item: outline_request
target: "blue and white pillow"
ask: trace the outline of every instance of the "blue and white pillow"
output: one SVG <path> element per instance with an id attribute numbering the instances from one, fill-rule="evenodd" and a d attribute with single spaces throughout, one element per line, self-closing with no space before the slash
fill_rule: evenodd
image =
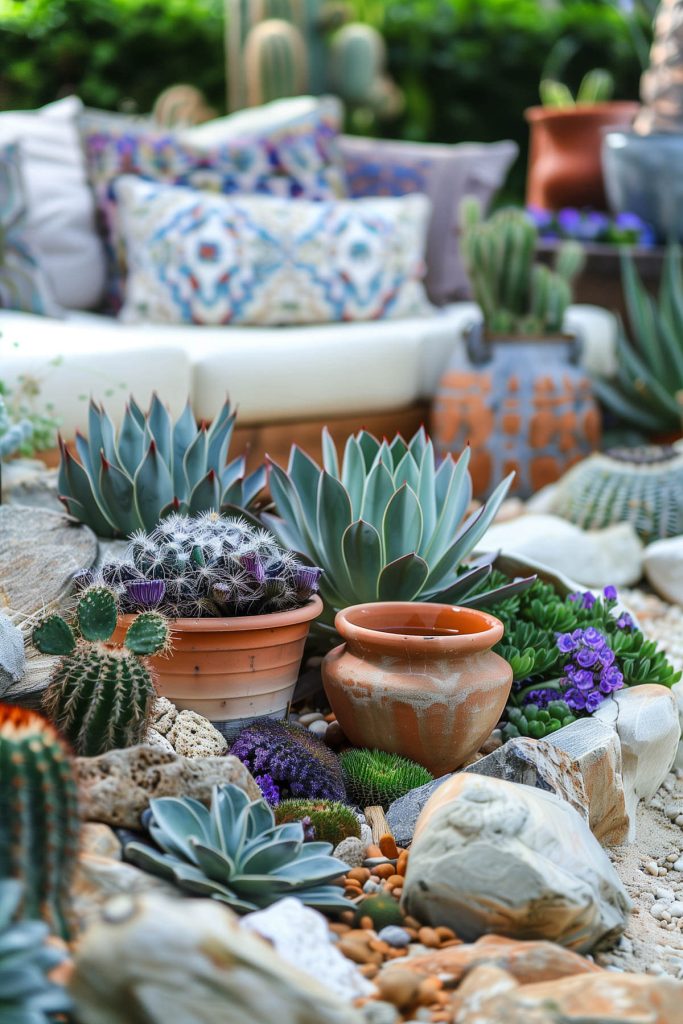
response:
<path id="1" fill-rule="evenodd" d="M 425 195 L 354 200 L 312 201 L 266 196 L 223 196 L 145 181 L 126 175 L 114 183 L 118 228 L 125 245 L 129 273 L 121 318 L 130 322 L 265 325 L 304 324 L 399 318 L 431 312 L 423 287 L 425 243 L 430 204 Z"/>
<path id="2" fill-rule="evenodd" d="M 52 296 L 48 283 L 26 236 L 28 213 L 23 183 L 19 148 L 16 143 L 0 147 L 0 307 L 42 315 L 61 316 L 61 310 Z"/>

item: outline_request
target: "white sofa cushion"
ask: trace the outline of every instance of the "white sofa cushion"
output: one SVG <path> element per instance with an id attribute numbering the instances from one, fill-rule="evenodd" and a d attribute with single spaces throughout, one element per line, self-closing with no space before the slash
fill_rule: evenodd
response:
<path id="1" fill-rule="evenodd" d="M 35 111 L 0 113 L 0 145 L 18 141 L 20 147 L 23 177 L 27 198 L 26 238 L 43 270 L 56 300 L 63 308 L 88 309 L 98 305 L 103 293 L 105 273 L 105 256 L 102 242 L 96 230 L 94 198 L 88 183 L 76 120 L 83 106 L 76 97 L 69 97 Z"/>

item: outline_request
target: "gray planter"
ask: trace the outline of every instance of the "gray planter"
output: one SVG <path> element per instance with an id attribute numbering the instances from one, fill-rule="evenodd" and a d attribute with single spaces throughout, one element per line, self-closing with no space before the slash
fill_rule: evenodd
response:
<path id="1" fill-rule="evenodd" d="M 604 133 L 602 155 L 604 179 L 609 204 L 613 213 L 632 212 L 651 224 L 661 241 L 674 240 L 683 242 L 683 134 L 661 133 L 644 136 L 631 132 L 616 130 Z"/>

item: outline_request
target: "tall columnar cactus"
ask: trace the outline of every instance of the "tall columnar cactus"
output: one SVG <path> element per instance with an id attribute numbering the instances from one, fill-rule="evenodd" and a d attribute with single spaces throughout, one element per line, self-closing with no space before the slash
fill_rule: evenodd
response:
<path id="1" fill-rule="evenodd" d="M 163 617 L 154 612 L 147 612 L 137 616 L 126 632 L 123 647 L 108 646 L 117 624 L 117 607 L 114 592 L 102 587 L 93 587 L 84 593 L 77 605 L 77 633 L 60 615 L 52 614 L 33 630 L 33 643 L 42 653 L 61 656 L 46 692 L 44 706 L 47 714 L 81 756 L 95 756 L 109 750 L 142 743 L 155 691 L 153 680 L 142 656 L 154 654 L 167 648 L 169 641 L 168 627 Z"/>
<path id="2" fill-rule="evenodd" d="M 259 467 L 253 474 L 246 475 L 246 456 L 227 461 L 236 415 L 227 400 L 209 427 L 204 423 L 198 426 L 188 402 L 180 418 L 174 423 L 162 402 L 154 395 L 148 412 L 144 413 L 131 397 L 118 434 L 104 408 L 91 402 L 89 413 L 89 436 L 76 435 L 77 459 L 60 438 L 61 457 L 58 480 L 59 496 L 69 513 L 89 526 L 101 537 L 125 537 L 139 529 L 152 530 L 160 518 L 175 512 L 194 514 L 227 506 L 248 507 L 265 485 L 265 467 Z"/>
<path id="3" fill-rule="evenodd" d="M 467 270 L 475 299 L 482 309 L 486 330 L 491 333 L 510 333 L 526 335 L 561 332 L 565 312 L 572 298 L 571 282 L 583 266 L 584 254 L 581 245 L 574 241 L 566 241 L 559 249 L 554 270 L 534 262 L 537 228 L 522 209 L 501 209 L 486 221 L 482 220 L 481 206 L 475 198 L 467 197 L 461 205 L 462 245 Z"/>
<path id="4" fill-rule="evenodd" d="M 4 704 L 0 706 L 0 878 L 18 878 L 22 884 L 22 917 L 26 919 L 43 918 L 54 932 L 66 937 L 68 933 L 68 904 L 70 880 L 78 849 L 79 823 L 77 794 L 68 750 L 51 725 L 38 713 Z"/>
<path id="5" fill-rule="evenodd" d="M 327 0 L 263 0 L 257 4 L 250 0 L 226 0 L 227 34 L 227 73 L 230 109 L 235 110 L 290 96 L 334 92 L 351 107 L 366 107 L 379 116 L 392 113 L 400 103 L 400 94 L 396 86 L 384 73 L 386 50 L 381 34 L 371 26 L 350 21 L 351 9 L 347 3 L 331 3 Z"/>

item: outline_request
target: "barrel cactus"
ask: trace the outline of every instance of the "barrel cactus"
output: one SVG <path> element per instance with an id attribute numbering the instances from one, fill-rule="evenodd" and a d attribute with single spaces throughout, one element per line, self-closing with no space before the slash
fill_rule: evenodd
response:
<path id="1" fill-rule="evenodd" d="M 620 522 L 629 522 L 646 543 L 662 538 L 683 534 L 683 448 L 670 446 L 643 446 L 643 447 L 615 449 L 592 455 L 572 468 L 560 481 L 552 499 L 551 511 L 585 529 L 598 529 Z"/>
<path id="2" fill-rule="evenodd" d="M 327 911 L 342 911 L 354 908 L 334 882 L 349 869 L 343 862 L 331 856 L 332 845 L 321 842 L 306 842 L 301 821 L 276 826 L 272 810 L 263 799 L 253 801 L 237 786 L 230 784 L 214 787 L 210 810 L 198 801 L 187 797 L 153 799 L 143 819 L 156 848 L 137 842 L 128 843 L 124 848 L 125 857 L 143 869 L 176 883 L 180 888 L 193 895 L 209 897 L 225 903 L 240 914 L 266 907 L 286 896 L 294 896 L 306 904 Z"/>
<path id="3" fill-rule="evenodd" d="M 54 933 L 67 937 L 69 928 L 68 900 L 72 869 L 78 853 L 79 820 L 76 788 L 68 750 L 51 725 L 37 713 L 9 705 L 0 705 L 0 878 L 17 878 L 21 884 L 21 914 L 26 919 L 44 919 Z M 0 937 L 0 979 L 2 975 L 1 957 L 2 941 Z M 0 1010 L 2 1006 L 2 990 L 0 986 Z"/>
<path id="4" fill-rule="evenodd" d="M 572 297 L 572 281 L 584 265 L 583 247 L 577 241 L 566 241 L 559 247 L 554 270 L 534 262 L 538 231 L 531 218 L 521 209 L 507 208 L 497 211 L 485 222 L 482 218 L 481 205 L 474 197 L 466 197 L 461 205 L 462 251 L 474 296 L 482 311 L 486 331 L 493 334 L 532 335 L 557 334 L 562 331 L 564 315 Z"/>
<path id="5" fill-rule="evenodd" d="M 295 821 L 308 821 L 312 832 L 312 838 L 330 843 L 334 848 L 347 837 L 361 838 L 360 822 L 351 808 L 343 803 L 323 800 L 289 799 L 281 802 L 273 809 L 277 825 Z"/>
<path id="6" fill-rule="evenodd" d="M 227 400 L 209 428 L 204 422 L 197 426 L 189 401 L 176 423 L 155 394 L 147 414 L 130 398 L 118 435 L 104 408 L 91 402 L 89 412 L 89 438 L 76 434 L 76 458 L 60 437 L 59 496 L 69 513 L 92 528 L 97 535 L 104 538 L 125 537 L 140 529 L 152 530 L 161 518 L 174 512 L 195 514 L 228 506 L 247 507 L 253 503 L 265 484 L 265 467 L 247 476 L 245 456 L 226 462 L 236 415 Z"/>
<path id="7" fill-rule="evenodd" d="M 6 879 L 0 882 L 0 1020 L 5 1024 L 48 1024 L 56 1019 L 67 1020 L 62 1015 L 71 1010 L 71 1001 L 65 989 L 50 980 L 49 975 L 65 958 L 64 953 L 53 945 L 47 945 L 48 928 L 43 922 L 21 919 L 20 912 L 22 891 L 20 882 Z"/>
<path id="8" fill-rule="evenodd" d="M 378 750 L 358 749 L 351 749 L 340 754 L 344 781 L 349 799 L 361 807 L 378 805 L 386 808 L 393 802 L 408 792 L 433 780 L 432 774 L 421 765 L 399 755 Z"/>
<path id="9" fill-rule="evenodd" d="M 320 621 L 332 639 L 335 613 L 344 607 L 369 601 L 414 600 L 484 606 L 526 587 L 532 580 L 509 581 L 503 589 L 487 590 L 485 585 L 492 572 L 491 560 L 483 559 L 468 567 L 465 563 L 491 524 L 515 474 L 502 481 L 485 504 L 470 512 L 472 483 L 468 467 L 471 452 L 467 447 L 455 462 L 449 453 L 437 464 L 433 444 L 422 428 L 408 443 L 398 434 L 392 442 L 380 441 L 364 430 L 347 439 L 341 466 L 329 431 L 322 431 L 323 464 L 322 468 L 295 444 L 292 448 L 287 469 L 271 464 L 270 487 L 279 515 L 262 514 L 262 518 L 282 544 L 304 554 L 311 563 L 324 569 L 319 586 L 325 609 Z"/>
<path id="10" fill-rule="evenodd" d="M 105 564 L 101 571 L 102 580 L 117 593 L 120 608 L 127 613 L 153 607 L 172 618 L 250 615 L 288 610 L 304 605 L 317 590 L 320 570 L 304 564 L 291 553 L 280 547 L 266 530 L 251 525 L 242 518 L 224 517 L 212 512 L 195 516 L 172 515 L 161 521 L 150 533 L 136 532 L 123 559 Z"/>
<path id="11" fill-rule="evenodd" d="M 153 611 L 138 615 L 128 629 L 122 647 L 109 646 L 117 624 L 117 607 L 114 592 L 102 587 L 92 587 L 84 593 L 77 604 L 77 632 L 59 615 L 53 614 L 36 626 L 33 632 L 33 643 L 42 653 L 61 656 L 46 691 L 44 706 L 47 714 L 80 755 L 91 756 L 142 742 L 156 691 L 143 657 L 165 650 L 169 643 L 169 632 L 165 619 Z"/>

